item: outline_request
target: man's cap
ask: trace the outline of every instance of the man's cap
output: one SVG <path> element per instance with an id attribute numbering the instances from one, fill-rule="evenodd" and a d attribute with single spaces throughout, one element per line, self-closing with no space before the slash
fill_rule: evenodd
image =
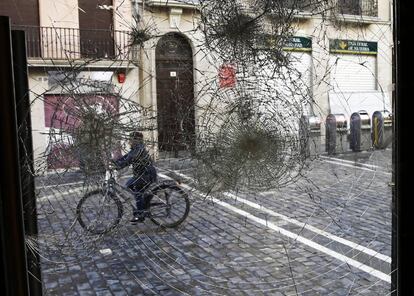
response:
<path id="1" fill-rule="evenodd" d="M 142 133 L 138 131 L 135 131 L 130 134 L 131 139 L 143 139 L 143 135 Z"/>

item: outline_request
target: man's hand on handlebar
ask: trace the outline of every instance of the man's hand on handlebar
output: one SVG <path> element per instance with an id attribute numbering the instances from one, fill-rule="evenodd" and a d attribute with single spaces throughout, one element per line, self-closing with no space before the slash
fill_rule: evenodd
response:
<path id="1" fill-rule="evenodd" d="M 114 170 L 114 171 L 118 170 L 118 167 L 115 160 L 111 159 L 109 163 L 109 168 L 110 170 Z"/>

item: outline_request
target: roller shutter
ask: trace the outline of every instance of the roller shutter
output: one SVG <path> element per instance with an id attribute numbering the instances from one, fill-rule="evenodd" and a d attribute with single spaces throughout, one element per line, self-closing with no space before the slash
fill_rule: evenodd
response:
<path id="1" fill-rule="evenodd" d="M 293 66 L 300 74 L 300 80 L 310 89 L 312 85 L 311 81 L 312 77 L 312 55 L 308 52 L 291 52 L 290 55 Z"/>
<path id="2" fill-rule="evenodd" d="M 297 90 L 299 95 L 301 96 L 304 103 L 303 108 L 305 114 L 312 114 L 312 107 L 311 103 L 312 97 L 312 56 L 310 52 L 290 52 L 290 59 L 292 64 L 292 68 L 297 70 L 296 76 L 294 80 L 295 85 L 298 89 Z"/>
<path id="3" fill-rule="evenodd" d="M 339 54 L 335 54 L 331 56 L 329 65 L 331 90 L 335 92 L 356 92 L 373 91 L 377 89 L 376 76 L 376 56 L 362 55 Z"/>

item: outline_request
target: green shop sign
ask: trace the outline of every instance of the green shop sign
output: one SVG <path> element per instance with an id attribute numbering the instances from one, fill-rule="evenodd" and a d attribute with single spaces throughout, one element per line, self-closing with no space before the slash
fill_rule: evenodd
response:
<path id="1" fill-rule="evenodd" d="M 298 37 L 294 36 L 286 38 L 282 38 L 275 35 L 263 34 L 264 35 L 257 36 L 256 39 L 257 44 L 257 48 L 262 49 L 274 49 L 283 44 L 283 50 L 290 51 L 312 51 L 312 41 L 310 38 L 302 37 Z"/>
<path id="2" fill-rule="evenodd" d="M 330 53 L 357 54 L 376 55 L 378 51 L 378 47 L 377 42 L 359 41 L 354 40 L 350 40 L 332 39 L 334 40 L 330 40 Z"/>
<path id="3" fill-rule="evenodd" d="M 284 46 L 283 49 L 287 51 L 311 51 L 312 49 L 312 41 L 310 38 L 302 37 L 298 37 L 292 36 L 294 37 L 289 37 L 286 41 Z"/>

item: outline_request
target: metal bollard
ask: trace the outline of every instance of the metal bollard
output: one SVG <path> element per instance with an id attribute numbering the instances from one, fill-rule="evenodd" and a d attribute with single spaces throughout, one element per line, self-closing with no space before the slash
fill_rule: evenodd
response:
<path id="1" fill-rule="evenodd" d="M 377 111 L 373 113 L 372 120 L 372 144 L 375 149 L 385 149 L 391 141 L 392 135 L 392 117 L 391 113 L 386 110 L 382 111 Z"/>
<path id="2" fill-rule="evenodd" d="M 347 131 L 347 122 L 346 118 L 344 114 L 328 114 L 326 121 L 326 152 L 330 155 L 338 153 L 342 153 L 346 151 L 347 147 L 346 143 L 347 141 L 346 137 Z"/>
<path id="3" fill-rule="evenodd" d="M 315 156 L 320 154 L 321 140 L 321 123 L 319 118 L 315 116 L 302 116 L 300 122 L 300 136 L 301 150 L 302 154 L 306 157 Z"/>
<path id="4" fill-rule="evenodd" d="M 370 117 L 366 111 L 360 111 L 352 114 L 350 120 L 350 147 L 352 151 L 356 152 L 365 150 L 369 150 L 371 147 L 371 130 Z"/>

